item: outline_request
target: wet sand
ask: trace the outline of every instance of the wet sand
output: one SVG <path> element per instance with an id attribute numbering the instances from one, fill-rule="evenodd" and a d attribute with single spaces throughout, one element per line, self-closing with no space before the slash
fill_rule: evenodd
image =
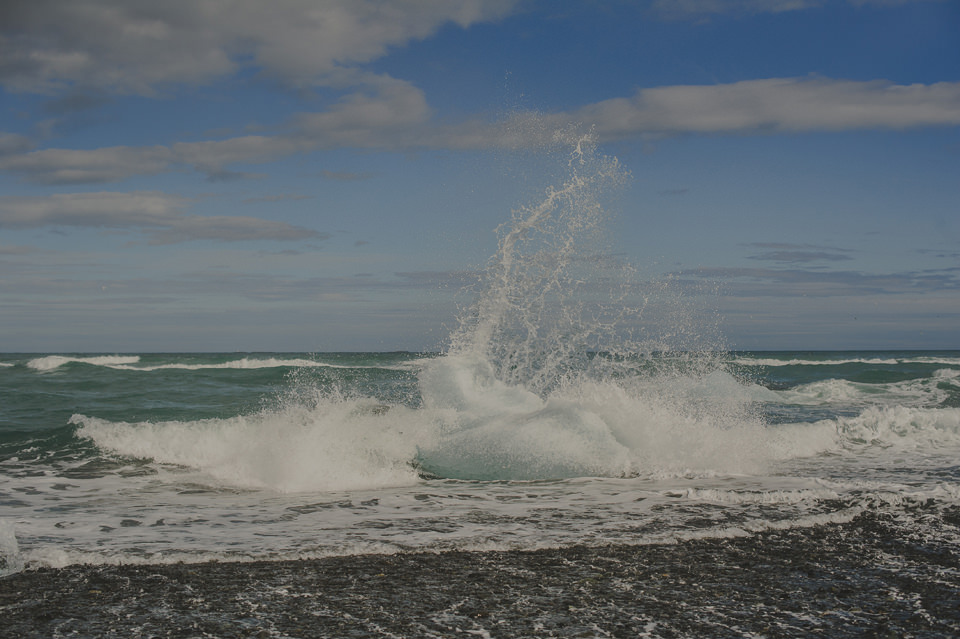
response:
<path id="1" fill-rule="evenodd" d="M 653 546 L 583 546 L 541 551 L 416 553 L 387 556 L 356 556 L 297 561 L 104 567 L 85 566 L 29 571 L 0 579 L 0 637 L 452 637 L 744 637 L 960 637 L 960 549 L 944 536 L 913 531 L 960 528 L 960 510 L 919 509 L 910 515 L 919 525 L 878 512 L 865 512 L 850 523 L 759 533 L 748 537 L 700 540 Z"/>

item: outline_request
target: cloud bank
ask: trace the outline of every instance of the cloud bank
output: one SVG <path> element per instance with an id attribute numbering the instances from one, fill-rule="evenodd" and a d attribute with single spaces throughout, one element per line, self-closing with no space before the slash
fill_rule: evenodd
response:
<path id="1" fill-rule="evenodd" d="M 0 229 L 23 229 L 50 226 L 61 226 L 131 230 L 146 234 L 149 245 L 169 244 L 194 240 L 232 241 L 326 239 L 326 234 L 280 222 L 242 216 L 204 216 L 188 215 L 185 211 L 192 201 L 162 192 L 126 192 L 75 193 L 25 197 L 0 197 Z"/>
<path id="2" fill-rule="evenodd" d="M 518 113 L 496 121 L 477 116 L 439 124 L 424 92 L 408 81 L 369 71 L 365 66 L 396 48 L 430 37 L 449 24 L 464 28 L 505 18 L 521 8 L 520 0 L 279 0 L 267 4 L 258 0 L 164 0 L 9 0 L 0 6 L 0 82 L 6 90 L 56 95 L 47 108 L 52 113 L 95 108 L 113 95 L 158 96 L 186 85 L 200 85 L 253 72 L 287 86 L 320 91 L 335 98 L 325 110 L 291 114 L 270 133 L 153 146 L 112 146 L 88 149 L 40 148 L 24 135 L 0 132 L 0 170 L 30 183 L 45 185 L 105 184 L 189 168 L 214 181 L 259 177 L 232 167 L 263 164 L 294 155 L 341 148 L 403 152 L 434 149 L 471 150 L 535 147 L 550 143 L 553 131 L 580 127 L 594 130 L 602 142 L 691 134 L 734 135 L 960 126 L 960 82 L 900 85 L 882 80 L 864 81 L 818 77 L 754 79 L 725 84 L 643 87 L 632 95 L 605 100 L 564 112 Z M 676 16 L 792 11 L 822 6 L 824 0 L 656 0 L 649 5 L 655 14 Z M 850 0 L 855 4 L 888 3 L 892 0 Z"/>
<path id="3" fill-rule="evenodd" d="M 122 94 L 152 95 L 171 85 L 205 83 L 250 68 L 290 85 L 303 86 L 354 83 L 355 67 L 384 55 L 388 49 L 430 36 L 443 25 L 453 23 L 462 27 L 503 17 L 512 10 L 517 0 L 324 0 L 276 0 L 268 3 L 257 0 L 165 0 L 161 2 L 138 0 L 6 0 L 0 10 L 0 82 L 10 90 L 52 93 L 71 87 L 95 88 Z"/>
<path id="4" fill-rule="evenodd" d="M 633 97 L 607 100 L 583 108 L 566 117 L 594 126 L 602 138 L 611 140 L 640 135 L 701 133 L 710 134 L 782 133 L 868 129 L 902 129 L 927 126 L 960 126 L 960 82 L 900 85 L 882 81 L 852 81 L 813 77 L 809 78 L 774 78 L 715 85 L 663 87 L 639 90 Z"/>
<path id="5" fill-rule="evenodd" d="M 187 165 L 213 179 L 224 174 L 230 165 L 263 163 L 299 153 L 342 148 L 394 151 L 433 149 L 475 150 L 537 146 L 549 143 L 553 131 L 574 127 L 591 128 L 602 142 L 690 134 L 737 135 L 880 129 L 897 130 L 921 127 L 960 125 L 960 82 L 900 85 L 882 81 L 855 81 L 820 78 L 777 78 L 716 85 L 662 87 L 638 90 L 632 97 L 606 100 L 573 111 L 548 114 L 519 113 L 499 122 L 468 121 L 457 125 L 432 125 L 430 110 L 421 91 L 402 81 L 378 81 L 361 94 L 351 94 L 327 111 L 294 115 L 285 134 L 236 137 L 222 140 L 178 143 L 169 146 L 113 147 L 85 150 L 51 148 L 24 152 L 26 141 L 17 135 L 0 136 L 0 148 L 10 148 L 12 152 L 0 156 L 0 171 L 12 172 L 27 181 L 42 184 L 88 184 L 114 182 L 137 176 L 161 174 Z"/>

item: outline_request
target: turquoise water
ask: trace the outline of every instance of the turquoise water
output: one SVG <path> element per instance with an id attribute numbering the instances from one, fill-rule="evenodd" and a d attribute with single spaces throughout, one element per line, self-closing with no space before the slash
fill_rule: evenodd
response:
<path id="1" fill-rule="evenodd" d="M 878 501 L 894 509 L 917 503 L 955 504 L 960 497 L 960 351 L 926 352 L 785 352 L 701 354 L 710 366 L 696 366 L 677 353 L 618 358 L 612 373 L 607 354 L 588 353 L 581 360 L 587 373 L 539 393 L 486 376 L 485 367 L 457 354 L 375 353 L 271 353 L 94 355 L 5 354 L 0 357 L 0 546 L 7 570 L 43 565 L 262 558 L 449 548 L 538 547 L 576 543 L 645 543 L 685 534 L 722 535 L 767 526 L 803 526 L 823 520 L 841 520 Z"/>

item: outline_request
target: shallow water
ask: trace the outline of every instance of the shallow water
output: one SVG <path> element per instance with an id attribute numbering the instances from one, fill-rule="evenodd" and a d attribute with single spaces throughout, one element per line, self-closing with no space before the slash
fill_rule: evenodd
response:
<path id="1" fill-rule="evenodd" d="M 567 384 L 541 395 L 488 378 L 457 359 L 415 354 L 302 354 L 87 356 L 8 355 L 0 358 L 4 398 L 0 452 L 0 545 L 7 571 L 40 566 L 309 557 L 423 549 L 536 549 L 578 544 L 639 544 L 694 537 L 723 537 L 823 521 L 844 522 L 877 503 L 898 510 L 929 502 L 948 507 L 960 498 L 960 408 L 960 352 L 934 353 L 739 353 L 722 355 L 718 369 L 702 376 L 637 358 L 632 374 Z M 422 383 L 435 373 L 443 380 L 424 394 Z"/>

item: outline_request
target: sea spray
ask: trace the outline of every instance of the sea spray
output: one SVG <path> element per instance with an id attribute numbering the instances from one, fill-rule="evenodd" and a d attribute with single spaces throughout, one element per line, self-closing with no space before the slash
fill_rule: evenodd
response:
<path id="1" fill-rule="evenodd" d="M 257 413 L 193 421 L 115 422 L 76 414 L 77 434 L 114 453 L 199 471 L 198 481 L 285 492 L 346 490 L 411 484 L 419 477 L 495 480 L 560 479 L 574 477 L 655 477 L 758 472 L 771 457 L 750 391 L 726 370 L 714 326 L 704 322 L 675 280 L 642 278 L 637 269 L 615 257 L 606 237 L 607 200 L 631 177 L 615 158 L 600 154 L 592 137 L 564 130 L 555 136 L 555 149 L 562 149 L 563 176 L 498 228 L 498 249 L 483 272 L 475 300 L 439 357 L 425 358 L 406 370 L 411 383 L 380 388 L 382 374 L 395 381 L 397 371 L 371 367 L 300 366 L 290 373 L 288 389 Z M 131 364 L 104 360 L 106 366 Z"/>
<path id="2" fill-rule="evenodd" d="M 440 356 L 405 362 L 401 368 L 352 364 L 343 369 L 328 361 L 292 369 L 285 391 L 253 413 L 196 420 L 115 421 L 79 414 L 72 418 L 78 436 L 92 440 L 102 450 L 172 468 L 193 469 L 183 481 L 294 493 L 304 491 L 331 491 L 409 485 L 425 478 L 500 480 L 548 480 L 576 477 L 664 477 L 758 472 L 771 457 L 761 422 L 753 413 L 753 394 L 726 370 L 712 324 L 704 322 L 674 281 L 643 279 L 635 268 L 614 257 L 605 237 L 606 201 L 630 177 L 617 160 L 599 153 L 592 137 L 564 132 L 555 137 L 565 175 L 498 228 L 499 248 L 486 267 L 474 302 Z M 182 364 L 102 361 L 102 366 L 142 366 L 144 374 Z M 244 366 L 302 362 L 299 358 L 243 360 Z"/>
<path id="3" fill-rule="evenodd" d="M 449 413 L 446 429 L 434 447 L 419 447 L 422 467 L 439 476 L 475 479 L 550 479 L 579 476 L 619 476 L 753 470 L 764 456 L 756 436 L 762 427 L 749 410 L 750 398 L 718 362 L 716 343 L 698 343 L 697 325 L 668 282 L 641 282 L 635 269 L 613 258 L 603 245 L 604 198 L 630 177 L 615 158 L 600 155 L 591 136 L 561 134 L 555 140 L 567 147 L 566 178 L 530 205 L 516 209 L 510 222 L 499 227 L 498 251 L 486 268 L 476 301 L 462 320 L 443 356 L 427 363 L 419 381 L 425 409 Z M 656 307 L 653 321 L 645 313 L 652 302 Z"/>

